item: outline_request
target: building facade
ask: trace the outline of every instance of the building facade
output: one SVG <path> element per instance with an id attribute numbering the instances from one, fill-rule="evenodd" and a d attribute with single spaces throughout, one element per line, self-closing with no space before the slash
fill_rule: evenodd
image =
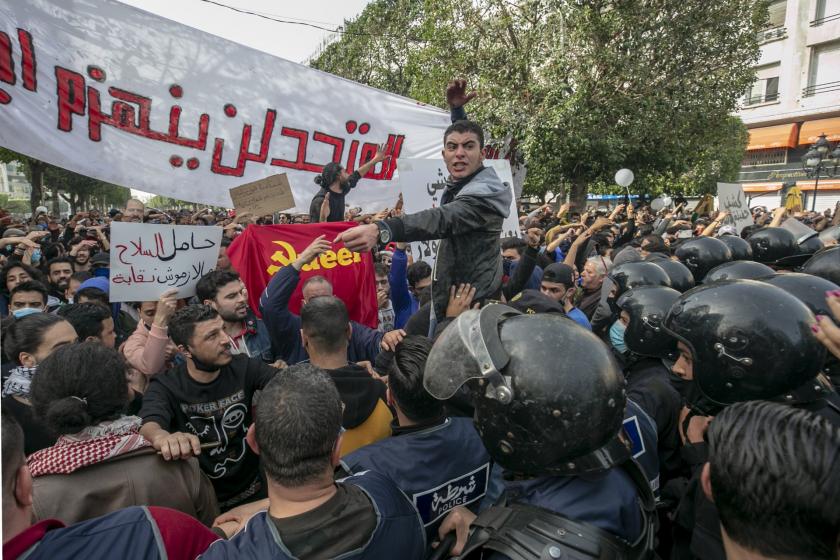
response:
<path id="1" fill-rule="evenodd" d="M 756 68 L 756 81 L 745 94 L 738 114 L 749 130 L 750 138 L 739 176 L 747 195 L 751 197 L 751 206 L 777 207 L 783 204 L 787 192 L 793 184 L 802 191 L 804 208 L 811 209 L 816 184 L 816 210 L 832 209 L 840 199 L 840 177 L 830 178 L 824 171 L 818 183 L 803 168 L 802 157 L 821 134 L 825 134 L 833 149 L 840 140 L 840 0 L 775 0 L 770 5 L 770 22 L 768 28 L 760 32 L 761 56 Z"/>

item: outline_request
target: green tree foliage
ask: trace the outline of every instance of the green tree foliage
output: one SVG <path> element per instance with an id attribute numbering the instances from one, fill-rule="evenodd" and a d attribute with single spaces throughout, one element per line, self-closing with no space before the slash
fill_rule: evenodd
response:
<path id="1" fill-rule="evenodd" d="M 515 138 L 528 168 L 525 190 L 532 195 L 561 190 L 571 184 L 572 198 L 581 202 L 589 185 L 611 185 L 614 172 L 623 166 L 633 169 L 637 177 L 635 191 L 710 192 L 718 180 L 734 180 L 746 142 L 745 126 L 731 116 L 742 93 L 755 79 L 753 68 L 759 56 L 756 34 L 767 21 L 767 8 L 765 0 L 530 0 L 373 0 L 356 21 L 346 24 L 346 33 L 311 62 L 313 67 L 442 107 L 444 86 L 452 77 L 464 77 L 480 91 L 480 97 L 469 106 L 470 116 L 484 125 L 492 138 Z"/>
<path id="2" fill-rule="evenodd" d="M 29 211 L 34 213 L 35 208 L 43 203 L 45 187 L 52 191 L 54 201 L 57 194 L 70 205 L 72 214 L 84 208 L 96 206 L 122 208 L 130 197 L 130 189 L 87 177 L 12 151 L 0 146 L 0 164 L 19 160 L 23 165 L 24 173 L 32 186 Z"/>
<path id="3" fill-rule="evenodd" d="M 190 202 L 185 201 L 174 198 L 167 197 L 159 195 L 154 196 L 145 203 L 147 208 L 156 208 L 164 210 L 179 208 L 180 209 L 187 208 L 191 208 L 195 206 L 195 204 Z"/>

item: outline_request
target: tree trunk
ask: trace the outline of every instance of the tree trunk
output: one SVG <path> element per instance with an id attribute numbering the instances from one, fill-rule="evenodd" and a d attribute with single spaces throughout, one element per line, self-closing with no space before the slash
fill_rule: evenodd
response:
<path id="1" fill-rule="evenodd" d="M 587 185 L 581 178 L 577 178 L 572 181 L 570 196 L 571 208 L 582 213 L 586 210 L 586 200 L 588 189 Z"/>
<path id="2" fill-rule="evenodd" d="M 59 190 L 56 186 L 52 190 L 51 204 L 52 208 L 52 213 L 57 216 L 60 216 Z"/>
<path id="3" fill-rule="evenodd" d="M 32 214 L 35 215 L 35 210 L 41 203 L 43 191 L 43 178 L 45 166 L 42 162 L 29 158 L 29 164 L 31 172 L 31 183 L 30 206 Z"/>

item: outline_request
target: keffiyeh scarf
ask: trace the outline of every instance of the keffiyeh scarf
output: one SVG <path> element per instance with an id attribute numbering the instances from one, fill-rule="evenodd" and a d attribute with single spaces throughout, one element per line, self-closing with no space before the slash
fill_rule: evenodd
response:
<path id="1" fill-rule="evenodd" d="M 151 446 L 149 442 L 139 434 L 141 419 L 135 416 L 124 416 L 116 420 L 105 422 L 86 428 L 77 434 L 60 436 L 54 445 L 33 454 L 29 457 L 27 463 L 32 476 L 35 477 L 52 474 L 69 474 L 79 469 L 105 461 L 120 455 Z"/>

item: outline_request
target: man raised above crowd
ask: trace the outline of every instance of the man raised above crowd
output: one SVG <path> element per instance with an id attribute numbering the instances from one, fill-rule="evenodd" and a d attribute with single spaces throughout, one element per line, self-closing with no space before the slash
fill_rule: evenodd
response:
<path id="1" fill-rule="evenodd" d="M 310 221 L 314 223 L 319 221 L 330 222 L 340 222 L 345 220 L 345 197 L 352 190 L 365 174 L 377 164 L 388 159 L 386 153 L 380 148 L 372 159 L 362 165 L 352 173 L 348 173 L 338 162 L 331 162 L 325 165 L 321 174 L 315 178 L 315 182 L 321 186 L 320 191 L 314 196 L 310 206 Z M 322 209 L 324 210 L 325 219 L 321 219 Z"/>
<path id="2" fill-rule="evenodd" d="M 484 134 L 481 126 L 464 118 L 463 106 L 474 97 L 475 93 L 466 94 L 466 81 L 457 80 L 449 84 L 446 94 L 455 122 L 445 131 L 442 155 L 450 174 L 439 207 L 371 224 L 361 225 L 345 231 L 336 238 L 353 251 L 368 251 L 380 243 L 441 239 L 432 289 L 433 323 L 445 316 L 451 286 L 468 283 L 475 287 L 477 301 L 498 298 L 501 291 L 503 275 L 500 240 L 503 222 L 509 213 L 512 196 L 511 188 L 500 180 L 494 169 L 483 165 Z"/>

